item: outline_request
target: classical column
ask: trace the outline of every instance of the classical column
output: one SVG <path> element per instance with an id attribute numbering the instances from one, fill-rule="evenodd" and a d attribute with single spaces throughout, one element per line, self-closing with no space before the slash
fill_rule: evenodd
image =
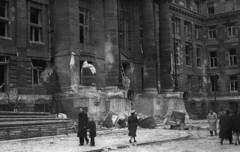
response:
<path id="1" fill-rule="evenodd" d="M 105 79 L 106 85 L 106 89 L 113 88 L 117 87 L 118 83 L 119 75 L 119 58 L 118 39 L 118 17 L 117 4 L 117 0 L 105 0 L 104 3 L 105 31 L 105 36 L 104 40 L 105 40 L 104 44 L 105 62 L 105 68 L 106 74 Z"/>
<path id="2" fill-rule="evenodd" d="M 143 0 L 143 48 L 144 56 L 143 60 L 144 66 L 144 93 L 155 94 L 157 94 L 157 90 L 156 71 L 156 67 L 157 57 L 155 43 L 154 19 L 153 0 Z"/>
<path id="3" fill-rule="evenodd" d="M 160 30 L 160 63 L 161 67 L 160 70 L 161 76 L 160 74 L 161 80 L 161 91 L 165 92 L 168 91 L 172 91 L 173 88 L 172 71 L 171 65 L 173 61 L 171 61 L 171 55 L 172 51 L 171 49 L 171 45 L 172 39 L 171 41 L 172 36 L 171 29 L 170 27 L 172 26 L 171 19 L 169 14 L 168 1 L 166 0 L 161 0 L 163 1 L 159 1 L 159 10 Z"/>

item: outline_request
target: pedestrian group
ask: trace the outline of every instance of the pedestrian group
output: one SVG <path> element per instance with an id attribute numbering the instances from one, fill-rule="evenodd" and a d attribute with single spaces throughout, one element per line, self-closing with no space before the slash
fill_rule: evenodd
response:
<path id="1" fill-rule="evenodd" d="M 220 143 L 222 146 L 224 139 L 228 139 L 229 140 L 229 144 L 233 144 L 233 133 L 235 136 L 235 145 L 239 145 L 240 143 L 239 137 L 240 129 L 240 114 L 238 110 L 236 110 L 232 113 L 234 114 L 230 114 L 230 110 L 226 110 L 225 114 L 222 114 L 220 117 L 219 126 L 220 132 L 219 130 Z M 209 112 L 207 119 L 209 124 L 209 128 L 210 134 L 212 137 L 214 131 L 216 136 L 217 134 L 217 118 L 218 120 L 217 114 L 210 110 L 210 114 Z"/>
<path id="2" fill-rule="evenodd" d="M 84 142 L 85 140 L 87 145 L 89 142 L 89 140 L 87 136 L 87 131 L 89 128 L 89 136 L 91 140 L 90 143 L 91 146 L 95 146 L 95 139 L 94 139 L 96 136 L 96 125 L 93 119 L 94 118 L 89 117 L 89 119 L 87 113 L 81 108 L 80 107 L 80 112 L 78 115 L 78 131 L 77 135 L 79 138 L 80 146 L 84 145 Z M 131 116 L 129 116 L 128 121 L 128 128 L 129 132 L 128 136 L 130 136 L 130 138 L 129 142 L 132 143 L 132 138 L 133 140 L 133 142 L 137 142 L 136 140 L 136 136 L 137 126 L 139 125 L 139 121 L 136 115 L 135 110 L 132 110 L 131 112 Z"/>

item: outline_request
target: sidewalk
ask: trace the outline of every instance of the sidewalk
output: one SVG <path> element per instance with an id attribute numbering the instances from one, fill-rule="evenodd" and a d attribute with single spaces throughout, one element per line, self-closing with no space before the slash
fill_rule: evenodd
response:
<path id="1" fill-rule="evenodd" d="M 166 142 L 168 141 L 184 139 L 189 137 L 189 134 L 187 132 L 183 131 L 170 130 L 156 129 L 148 130 L 150 129 L 139 129 L 137 132 L 137 143 L 131 144 L 129 143 L 128 130 L 120 130 L 105 134 L 101 133 L 95 138 L 96 146 L 93 147 L 89 145 L 79 146 L 79 139 L 76 134 L 72 134 L 68 136 L 60 136 L 48 137 L 29 139 L 24 140 L 4 141 L 0 142 L 1 151 L 8 152 L 77 152 L 98 151 L 102 151 L 108 149 L 108 150 L 112 149 L 123 148 L 131 146 L 135 144 L 140 145 L 145 145 L 158 142 Z"/>

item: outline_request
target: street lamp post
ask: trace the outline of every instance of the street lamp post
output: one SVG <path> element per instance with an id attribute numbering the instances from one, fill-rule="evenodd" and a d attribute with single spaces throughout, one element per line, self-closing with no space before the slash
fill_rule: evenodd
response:
<path id="1" fill-rule="evenodd" d="M 177 91 L 178 89 L 177 74 L 177 64 L 176 61 L 177 63 L 176 49 L 176 45 L 175 40 L 176 42 L 175 37 L 175 26 L 176 28 L 175 19 L 175 14 L 173 14 L 173 30 L 174 42 L 173 46 L 174 48 L 174 81 L 175 79 L 174 84 L 174 91 Z"/>

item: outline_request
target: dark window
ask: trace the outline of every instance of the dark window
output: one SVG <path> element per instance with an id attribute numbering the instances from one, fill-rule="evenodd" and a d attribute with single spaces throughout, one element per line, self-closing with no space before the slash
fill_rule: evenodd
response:
<path id="1" fill-rule="evenodd" d="M 38 60 L 32 60 L 32 85 L 41 85 L 41 74 L 45 68 L 46 66 L 46 61 Z"/>
<path id="2" fill-rule="evenodd" d="M 214 26 L 212 26 L 208 28 L 209 39 L 215 39 L 216 37 L 216 27 Z"/>
<path id="3" fill-rule="evenodd" d="M 189 75 L 187 77 L 188 91 L 191 91 L 192 89 L 192 77 L 193 76 Z"/>
<path id="4" fill-rule="evenodd" d="M 201 51 L 200 47 L 197 47 L 196 51 L 197 61 L 197 67 L 201 67 Z"/>
<path id="5" fill-rule="evenodd" d="M 217 52 L 216 51 L 212 51 L 211 53 L 210 51 L 210 67 L 217 67 Z"/>
<path id="6" fill-rule="evenodd" d="M 238 90 L 238 83 L 237 76 L 230 76 L 230 91 L 233 92 L 237 92 Z"/>
<path id="7" fill-rule="evenodd" d="M 0 1 L 0 18 L 1 16 L 0 23 L 0 36 L 5 37 L 9 36 L 8 35 L 9 24 L 7 23 L 9 23 L 8 12 L 8 3 L 5 1 Z"/>
<path id="8" fill-rule="evenodd" d="M 232 37 L 236 35 L 236 28 L 235 23 L 231 23 L 233 24 L 228 24 L 227 27 L 227 32 L 229 37 Z"/>
<path id="9" fill-rule="evenodd" d="M 191 45 L 190 44 L 186 44 L 185 49 L 186 56 L 185 54 L 186 58 L 186 64 L 187 66 L 191 66 Z"/>
<path id="10" fill-rule="evenodd" d="M 40 22 L 39 23 L 40 16 L 39 18 L 40 10 L 39 9 L 31 8 L 30 11 L 31 11 L 30 14 L 30 22 L 35 24 L 39 24 Z"/>
<path id="11" fill-rule="evenodd" d="M 229 50 L 229 65 L 237 65 L 237 58 L 236 49 L 233 49 Z"/>
<path id="12" fill-rule="evenodd" d="M 8 11 L 7 6 L 8 8 L 7 4 L 9 4 L 5 1 L 3 0 L 1 1 L 0 2 L 0 17 L 7 17 L 7 9 Z"/>
<path id="13" fill-rule="evenodd" d="M 9 72 L 8 71 L 8 58 L 6 57 L 0 56 L 0 64 L 1 62 L 0 67 L 0 92 L 4 92 L 4 89 L 5 87 L 8 83 Z"/>
<path id="14" fill-rule="evenodd" d="M 80 60 L 80 71 L 79 75 L 80 74 L 79 76 L 80 80 L 80 84 L 86 86 L 95 86 L 96 84 L 96 75 L 92 73 L 91 69 L 88 67 L 84 66 L 84 64 L 85 60 Z M 86 61 L 85 66 L 87 62 L 87 64 L 90 64 L 94 66 L 94 63 L 91 61 Z"/>
<path id="15" fill-rule="evenodd" d="M 210 78 L 211 88 L 211 92 L 219 91 L 218 90 L 218 81 L 219 77 L 217 75 L 215 76 L 211 76 Z"/>
<path id="16" fill-rule="evenodd" d="M 172 22 L 173 32 L 172 30 L 173 34 L 175 31 L 175 34 L 180 34 L 180 19 L 173 16 L 172 18 Z M 174 29 L 174 27 L 175 27 L 175 28 Z"/>
<path id="17" fill-rule="evenodd" d="M 89 42 L 89 11 L 87 9 L 79 8 L 79 33 L 80 43 L 84 43 L 88 44 Z"/>
<path id="18" fill-rule="evenodd" d="M 197 91 L 202 92 L 203 90 L 203 78 L 200 76 L 198 76 L 198 88 L 199 90 Z"/>
<path id="19" fill-rule="evenodd" d="M 39 42 L 41 41 L 42 26 L 41 25 L 41 11 L 40 9 L 32 8 L 30 10 L 30 24 L 31 22 L 30 29 L 30 41 Z"/>
<path id="20" fill-rule="evenodd" d="M 214 6 L 214 2 L 211 2 L 207 4 L 208 6 L 208 14 L 214 14 L 215 13 Z"/>
<path id="21" fill-rule="evenodd" d="M 184 25 L 184 32 L 185 36 L 191 36 L 192 24 L 190 22 L 186 22 L 185 20 Z"/>

